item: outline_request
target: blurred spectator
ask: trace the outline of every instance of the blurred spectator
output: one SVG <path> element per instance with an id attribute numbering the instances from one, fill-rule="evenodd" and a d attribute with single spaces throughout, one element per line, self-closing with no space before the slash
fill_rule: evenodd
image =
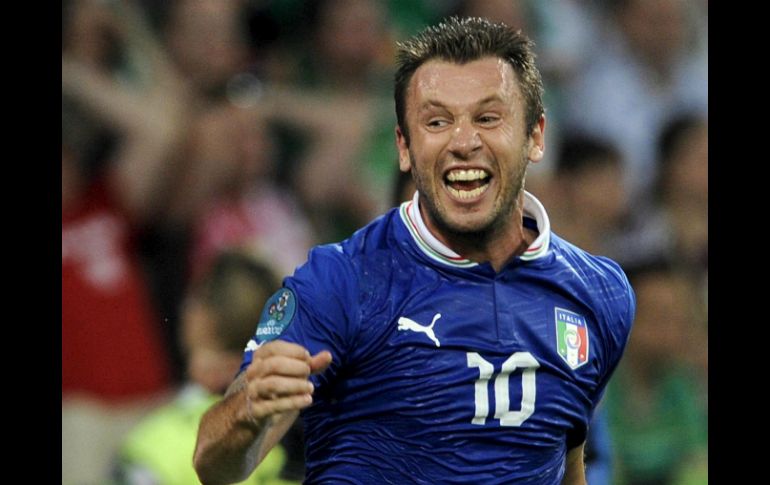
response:
<path id="1" fill-rule="evenodd" d="M 659 138 L 659 166 L 648 203 L 632 203 L 625 189 L 626 185 L 621 172 L 622 155 L 609 144 L 595 137 L 571 136 L 563 140 L 548 199 L 554 209 L 552 217 L 555 230 L 577 241 L 590 251 L 609 256 L 625 266 L 636 266 L 659 258 L 664 254 L 675 259 L 706 284 L 708 245 L 708 135 L 707 120 L 696 115 L 686 115 L 674 119 L 664 126 Z"/>
<path id="2" fill-rule="evenodd" d="M 660 227 L 666 232 L 664 251 L 688 273 L 695 283 L 704 307 L 704 313 L 707 313 L 708 280 L 708 121 L 696 114 L 677 117 L 665 126 L 660 134 L 658 146 L 659 160 L 659 170 L 654 186 L 654 198 L 650 206 L 643 211 L 639 211 L 650 226 Z M 707 369 L 707 355 L 705 351 L 696 357 L 694 364 Z"/>
<path id="3" fill-rule="evenodd" d="M 251 56 L 243 23 L 240 16 L 243 0 L 177 0 L 166 3 L 156 2 L 151 10 L 158 21 L 158 40 L 153 47 L 164 52 L 169 69 L 175 72 L 179 81 L 176 88 L 187 93 L 185 107 L 187 111 L 183 142 L 167 163 L 174 171 L 173 184 L 169 187 L 161 218 L 149 228 L 142 241 L 142 254 L 149 269 L 156 298 L 163 313 L 170 321 L 169 343 L 181 355 L 178 345 L 179 307 L 194 268 L 190 267 L 194 227 L 204 208 L 219 191 L 223 176 L 238 176 L 231 173 L 233 166 L 225 159 L 242 145 L 237 141 L 234 147 L 224 147 L 225 139 L 214 150 L 197 153 L 203 149 L 196 139 L 201 126 L 206 124 L 207 120 L 235 102 L 244 102 L 252 97 L 256 85 L 249 71 Z M 212 160 L 202 169 L 199 162 L 200 157 L 213 155 Z M 181 374 L 184 364 L 179 356 L 175 362 Z M 211 154 L 217 149 L 225 149 L 226 155 Z M 215 167 L 222 161 L 222 168 Z"/>
<path id="4" fill-rule="evenodd" d="M 557 157 L 553 179 L 549 183 L 549 196 L 551 217 L 554 230 L 590 252 L 611 257 L 624 266 L 656 258 L 667 250 L 668 234 L 666 226 L 658 219 L 650 217 L 641 217 L 642 211 L 633 211 L 622 172 L 622 153 L 610 143 L 594 136 L 573 134 L 563 140 Z"/>
<path id="5" fill-rule="evenodd" d="M 114 191 L 118 197 L 128 197 L 124 204 L 127 210 L 139 213 L 133 220 L 138 229 L 134 238 L 135 252 L 146 271 L 146 281 L 157 313 L 169 324 L 161 326 L 168 343 L 174 380 L 181 376 L 181 358 L 176 347 L 175 312 L 167 302 L 174 299 L 179 283 L 162 278 L 153 253 L 159 245 L 158 228 L 167 224 L 167 207 L 171 202 L 177 175 L 184 166 L 184 160 L 176 155 L 185 142 L 191 116 L 190 104 L 192 93 L 146 24 L 143 11 L 136 9 L 132 2 L 95 2 L 91 0 L 73 0 L 65 10 L 64 48 L 62 55 L 62 94 L 72 97 L 104 128 L 111 133 L 115 142 L 116 155 L 108 158 L 126 161 L 106 163 L 117 166 Z M 101 36 L 108 36 L 110 49 L 120 55 L 104 56 L 93 50 L 78 49 L 70 50 L 67 46 L 94 43 Z M 65 20 L 76 20 L 91 26 L 85 14 L 98 17 L 99 30 L 85 30 Z M 184 244 L 174 244 L 176 253 L 183 254 Z M 110 64 L 98 60 L 110 58 L 118 59 Z M 173 265 L 174 256 L 162 260 Z"/>
<path id="6" fill-rule="evenodd" d="M 181 0 L 170 11 L 166 30 L 171 54 L 200 93 L 206 93 L 196 105 L 196 120 L 185 155 L 191 168 L 181 176 L 172 212 L 174 220 L 209 220 L 204 225 L 232 225 L 234 219 L 221 217 L 218 224 L 211 223 L 211 214 L 223 212 L 222 195 L 226 191 L 231 214 L 242 218 L 244 205 L 233 210 L 233 179 L 244 188 L 253 182 L 252 194 L 271 188 L 274 194 L 264 194 L 267 200 L 296 199 L 286 192 L 294 192 L 301 207 L 289 200 L 298 225 L 304 225 L 300 210 L 306 213 L 315 233 L 322 239 L 338 238 L 371 217 L 377 209 L 377 192 L 388 185 L 372 176 L 369 168 L 377 159 L 363 155 L 383 131 L 377 112 L 390 113 L 390 101 L 373 96 L 373 81 L 383 82 L 389 77 L 380 75 L 386 56 L 381 47 L 389 38 L 379 2 L 314 1 L 304 5 L 270 3 L 261 7 L 233 1 L 219 2 Z M 246 157 L 270 158 L 270 176 L 254 181 L 253 174 L 239 171 Z M 271 222 L 261 221 L 263 237 L 272 232 L 291 233 L 277 226 L 289 224 L 285 208 L 269 214 Z M 216 31 L 217 52 L 229 47 L 232 51 L 213 64 L 208 61 L 218 54 L 194 28 L 197 24 Z M 393 160 L 393 121 L 387 117 L 388 161 Z M 287 26 L 275 24 L 280 17 L 294 20 L 299 25 Z M 274 29 L 272 33 L 254 32 L 258 26 Z M 269 153 L 259 155 L 256 151 L 266 146 Z M 287 262 L 288 273 L 295 268 Z M 201 242 L 199 227 L 196 238 Z"/>
<path id="7" fill-rule="evenodd" d="M 173 148 L 157 156 L 160 177 L 148 173 L 147 179 L 163 188 L 142 202 L 152 209 L 154 215 L 145 222 L 138 243 L 138 250 L 148 271 L 150 286 L 159 311 L 168 323 L 165 327 L 177 374 L 181 374 L 182 363 L 177 344 L 177 311 L 192 270 L 200 271 L 214 250 L 227 245 L 240 244 L 262 247 L 262 237 L 283 250 L 282 267 L 289 271 L 305 257 L 308 236 L 275 229 L 279 223 L 257 225 L 265 216 L 266 201 L 275 200 L 275 189 L 259 191 L 253 186 L 254 197 L 244 195 L 250 183 L 271 186 L 266 179 L 257 180 L 262 154 L 254 154 L 265 145 L 259 137 L 261 125 L 251 126 L 237 108 L 252 105 L 256 87 L 256 78 L 248 74 L 250 54 L 239 16 L 243 2 L 239 0 L 213 1 L 180 0 L 154 10 L 164 30 L 164 45 L 150 31 L 141 10 L 135 10 L 132 2 L 97 3 L 104 17 L 111 19 L 113 49 L 123 54 L 123 65 L 118 70 L 103 66 L 96 72 L 87 71 L 87 61 L 66 51 L 62 56 L 66 70 L 109 79 L 111 88 L 103 91 L 99 103 L 114 105 L 113 111 L 160 139 L 172 129 L 176 143 Z M 209 215 L 213 212 L 227 217 L 231 212 L 220 210 L 226 195 L 240 224 L 229 224 Z M 284 206 L 276 203 L 279 208 L 270 215 L 299 222 L 283 225 L 294 227 L 302 223 L 298 213 L 286 218 Z M 217 241 L 209 238 L 211 231 L 220 229 L 227 224 L 229 229 Z M 134 135 L 121 126 L 115 135 L 122 141 Z M 242 209 L 261 206 L 259 213 L 243 218 Z M 88 36 L 80 35 L 78 44 L 89 44 Z M 174 117 L 162 115 L 173 112 L 169 106 L 180 107 Z M 123 31 L 141 32 L 141 35 L 118 35 Z M 191 258 L 197 265 L 189 268 Z M 126 71 L 132 76 L 119 76 Z M 121 15 L 126 10 L 131 16 Z"/>
<path id="8" fill-rule="evenodd" d="M 314 0 L 309 2 L 307 42 L 301 83 L 307 86 L 352 94 L 370 95 L 373 88 L 387 89 L 390 84 L 388 78 L 383 79 L 392 61 L 388 56 L 392 53 L 390 34 L 390 21 L 387 8 L 383 2 L 376 0 Z"/>
<path id="9" fill-rule="evenodd" d="M 63 129 L 62 158 L 62 475 L 64 484 L 98 483 L 105 473 L 108 455 L 124 432 L 148 409 L 156 405 L 171 384 L 171 372 L 160 326 L 133 243 L 137 231 L 129 212 L 121 203 L 123 199 L 112 191 L 107 177 L 99 172 L 91 175 L 83 154 L 92 141 L 87 138 L 75 139 L 68 129 Z M 71 108 L 66 109 L 67 118 L 74 116 Z M 63 117 L 63 128 L 69 123 Z"/>
<path id="10" fill-rule="evenodd" d="M 707 411 L 703 369 L 692 364 L 706 352 L 707 340 L 702 304 L 688 275 L 666 263 L 655 263 L 644 267 L 626 269 L 637 296 L 637 311 L 635 325 L 625 356 L 609 386 L 605 399 L 618 467 L 617 481 L 618 485 L 679 485 L 678 477 L 700 478 L 695 483 L 707 483 Z"/>
<path id="11" fill-rule="evenodd" d="M 102 2 L 79 0 L 66 4 L 67 19 L 62 54 L 62 459 L 63 484 L 103 483 L 110 456 L 125 431 L 168 394 L 172 381 L 171 357 L 163 341 L 163 327 L 140 260 L 137 242 L 147 227 L 158 215 L 174 168 L 165 163 L 177 147 L 184 128 L 184 91 L 175 90 L 173 74 L 163 68 L 162 53 L 150 50 L 145 60 L 160 81 L 151 89 L 135 91 L 123 88 L 130 79 L 142 83 L 141 75 L 132 78 L 127 75 L 136 64 L 115 62 L 115 51 L 129 59 L 130 51 L 115 46 L 146 43 L 146 35 L 129 8 L 119 17 Z M 109 132 L 112 142 L 94 153 L 99 144 L 94 133 Z"/>
<path id="12" fill-rule="evenodd" d="M 532 25 L 532 14 L 530 2 L 523 0 L 516 0 L 512 1 L 502 0 L 460 0 L 457 4 L 455 13 L 460 16 L 479 17 L 485 18 L 495 22 L 502 22 L 517 30 L 521 29 L 529 35 L 536 35 L 534 25 Z"/>
<path id="13" fill-rule="evenodd" d="M 280 272 L 290 273 L 306 256 L 306 250 L 315 241 L 302 216 L 291 203 L 291 196 L 273 184 L 274 153 L 260 108 L 254 109 L 255 83 L 232 83 L 247 67 L 236 30 L 237 3 L 175 1 L 166 25 L 173 26 L 174 58 L 157 41 L 134 3 L 74 0 L 63 5 L 62 89 L 63 93 L 62 196 L 63 343 L 62 436 L 63 483 L 104 483 L 109 455 L 128 428 L 166 396 L 173 383 L 177 349 L 177 306 L 190 278 L 188 249 L 192 243 L 197 270 L 203 272 L 215 251 L 232 245 L 270 254 Z M 212 52 L 190 35 L 190 26 L 208 23 L 218 39 Z M 90 117 L 93 128 L 110 136 L 95 138 L 80 111 Z M 224 56 L 219 62 L 208 66 L 212 56 Z M 294 101 L 294 111 L 309 107 Z M 117 347 L 104 345 L 114 338 L 120 343 Z M 85 291 L 93 286 L 93 298 Z"/>
<path id="14" fill-rule="evenodd" d="M 706 3 L 684 0 L 615 0 L 606 2 L 607 24 L 600 41 L 601 51 L 597 50 L 568 89 L 566 100 L 565 131 L 580 130 L 606 138 L 619 148 L 623 156 L 624 178 L 633 203 L 645 202 L 656 174 L 656 137 L 664 124 L 681 112 L 697 111 L 706 116 L 708 103 L 707 43 L 699 24 L 700 16 L 706 16 Z"/>
<path id="15" fill-rule="evenodd" d="M 483 17 L 493 21 L 506 23 L 516 29 L 520 29 L 533 39 L 537 46 L 538 62 L 542 68 L 545 83 L 559 89 L 559 83 L 574 74 L 588 58 L 595 43 L 594 37 L 598 12 L 593 2 L 583 2 L 576 0 L 458 0 L 454 11 L 457 15 Z M 549 97 L 558 93 L 549 93 L 547 88 L 545 95 Z"/>
<path id="16" fill-rule="evenodd" d="M 391 184 L 388 178 L 379 179 L 374 176 L 370 165 L 366 164 L 368 150 L 377 144 L 371 138 L 375 106 L 366 101 L 340 93 L 322 93 L 281 86 L 272 86 L 267 91 L 265 102 L 273 105 L 269 110 L 273 120 L 284 130 L 288 130 L 292 136 L 300 138 L 301 147 L 289 162 L 289 184 L 300 200 L 322 242 L 349 235 L 356 223 L 368 217 L 384 202 L 379 194 L 388 190 Z M 395 148 L 391 146 L 388 150 L 391 161 L 395 156 Z M 391 124 L 389 134 L 394 137 Z"/>
<path id="17" fill-rule="evenodd" d="M 617 149 L 605 141 L 592 137 L 576 135 L 563 140 L 556 164 L 555 175 L 552 185 L 553 196 L 552 225 L 555 231 L 563 235 L 578 246 L 594 254 L 608 255 L 607 238 L 617 232 L 627 208 L 627 197 L 622 178 L 622 158 Z"/>
<path id="18" fill-rule="evenodd" d="M 241 247 L 260 257 L 269 258 L 280 276 L 292 274 L 296 266 L 305 261 L 308 249 L 317 241 L 309 222 L 292 193 L 278 183 L 276 173 L 277 157 L 275 137 L 263 113 L 230 105 L 223 105 L 202 115 L 194 127 L 188 160 L 192 168 L 181 176 L 180 194 L 196 191 L 206 195 L 200 199 L 200 206 L 192 209 L 192 279 L 203 272 L 214 254 L 225 248 Z"/>
<path id="19" fill-rule="evenodd" d="M 222 396 L 240 365 L 244 345 L 253 333 L 263 304 L 279 286 L 279 280 L 268 266 L 245 254 L 229 251 L 217 255 L 203 276 L 190 291 L 183 308 L 183 347 L 186 352 L 188 382 L 178 393 L 174 401 L 154 411 L 129 433 L 121 448 L 116 460 L 115 483 L 129 485 L 184 485 L 199 483 L 191 461 L 195 444 L 198 423 L 203 413 Z M 244 484 L 297 485 L 303 475 L 302 460 L 303 448 L 278 446 L 271 451 L 266 460 Z"/>
<path id="20" fill-rule="evenodd" d="M 659 167 L 654 194 L 672 234 L 672 249 L 684 264 L 698 272 L 707 270 L 708 258 L 708 125 L 707 120 L 696 115 L 687 115 L 677 118 L 664 126 L 659 138 Z"/>
<path id="21" fill-rule="evenodd" d="M 245 22 L 240 16 L 243 12 L 244 0 L 174 0 L 169 7 L 167 22 L 164 29 L 165 35 L 165 44 L 174 63 L 184 77 L 205 100 L 226 97 L 228 85 L 237 74 L 248 71 L 251 54 L 249 48 L 249 40 Z"/>
<path id="22" fill-rule="evenodd" d="M 289 133 L 286 143 L 302 146 L 289 161 L 291 184 L 303 202 L 322 240 L 334 240 L 349 236 L 352 230 L 369 220 L 387 206 L 392 185 L 392 162 L 396 155 L 394 140 L 395 117 L 392 112 L 392 43 L 393 29 L 385 3 L 374 0 L 315 0 L 306 4 L 304 29 L 297 53 L 300 60 L 294 81 L 291 85 L 269 85 L 265 96 L 277 105 L 272 111 Z"/>

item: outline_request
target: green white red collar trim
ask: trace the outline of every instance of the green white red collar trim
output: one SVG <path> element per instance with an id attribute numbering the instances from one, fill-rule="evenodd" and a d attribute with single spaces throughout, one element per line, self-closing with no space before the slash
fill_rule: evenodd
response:
<path id="1" fill-rule="evenodd" d="M 551 231 L 549 217 L 542 203 L 533 195 L 524 190 L 524 204 L 523 211 L 524 215 L 532 218 L 536 221 L 536 225 L 539 235 L 528 248 L 520 257 L 522 260 L 529 261 L 537 259 L 545 256 L 549 248 Z"/>
<path id="2" fill-rule="evenodd" d="M 467 268 L 477 266 L 478 263 L 474 262 L 463 257 L 453 251 L 437 239 L 432 234 L 425 225 L 420 213 L 419 206 L 419 192 L 415 191 L 413 200 L 402 203 L 400 207 L 400 214 L 402 219 L 418 246 L 427 256 L 436 261 L 457 267 Z"/>
<path id="3" fill-rule="evenodd" d="M 412 200 L 401 204 L 399 212 L 402 220 L 420 249 L 426 255 L 433 260 L 456 267 L 468 268 L 477 266 L 477 263 L 463 257 L 452 250 L 441 242 L 429 231 L 422 218 L 419 209 L 419 193 L 416 191 Z M 524 215 L 533 218 L 536 222 L 539 235 L 520 258 L 526 261 L 538 259 L 547 253 L 550 242 L 550 222 L 547 214 L 542 204 L 531 194 L 524 190 Z"/>

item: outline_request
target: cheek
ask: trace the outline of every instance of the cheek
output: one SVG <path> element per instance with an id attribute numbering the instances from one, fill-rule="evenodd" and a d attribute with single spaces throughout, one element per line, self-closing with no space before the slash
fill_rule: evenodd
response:
<path id="1" fill-rule="evenodd" d="M 198 349 L 190 355 L 188 362 L 188 373 L 191 379 L 203 385 L 210 390 L 218 390 L 219 388 L 226 387 L 232 377 L 237 371 L 240 365 L 241 361 L 240 357 L 224 351 L 213 349 Z"/>
<path id="2" fill-rule="evenodd" d="M 524 137 L 515 135 L 519 132 L 508 125 L 504 125 L 493 131 L 481 134 L 481 140 L 485 151 L 503 167 L 507 165 L 513 167 L 520 165 L 522 161 L 527 162 L 529 158 L 529 146 Z"/>
<path id="3" fill-rule="evenodd" d="M 441 151 L 441 145 L 434 138 L 421 138 L 423 139 L 413 141 L 409 150 L 412 165 L 424 178 L 433 172 L 437 167 Z"/>

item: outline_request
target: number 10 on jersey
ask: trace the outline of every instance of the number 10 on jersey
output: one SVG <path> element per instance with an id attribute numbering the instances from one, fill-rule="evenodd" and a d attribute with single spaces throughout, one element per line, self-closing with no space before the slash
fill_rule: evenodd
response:
<path id="1" fill-rule="evenodd" d="M 540 364 L 529 352 L 515 352 L 502 365 L 501 370 L 494 379 L 495 409 L 494 418 L 498 419 L 501 426 L 519 426 L 534 413 L 536 396 L 536 384 L 535 373 Z M 471 424 L 484 425 L 489 413 L 488 383 L 494 376 L 494 365 L 475 352 L 467 352 L 467 366 L 479 368 L 479 378 L 475 380 L 474 387 L 475 414 Z M 509 400 L 509 375 L 518 369 L 522 369 L 522 398 L 519 410 L 511 410 Z"/>

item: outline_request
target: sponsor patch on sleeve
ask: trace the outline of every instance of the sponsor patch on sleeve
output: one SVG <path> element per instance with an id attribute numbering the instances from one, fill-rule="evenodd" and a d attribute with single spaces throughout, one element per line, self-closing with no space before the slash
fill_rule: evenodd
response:
<path id="1" fill-rule="evenodd" d="M 296 297 L 293 291 L 288 288 L 282 288 L 269 298 L 260 317 L 256 332 L 256 337 L 260 344 L 266 342 L 276 339 L 291 323 L 295 314 L 296 306 Z"/>

